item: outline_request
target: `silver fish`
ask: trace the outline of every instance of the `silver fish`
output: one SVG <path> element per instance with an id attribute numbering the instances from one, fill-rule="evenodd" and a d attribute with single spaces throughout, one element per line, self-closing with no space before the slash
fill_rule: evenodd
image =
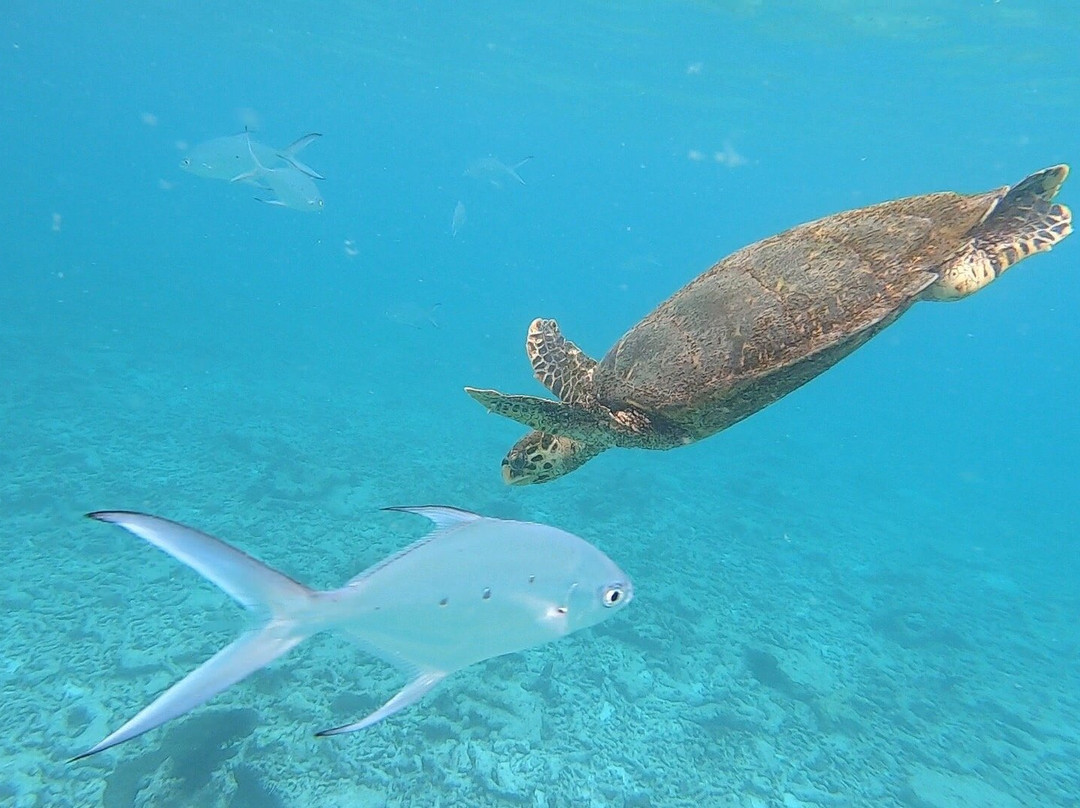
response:
<path id="1" fill-rule="evenodd" d="M 384 313 L 387 319 L 395 324 L 419 330 L 429 327 L 440 328 L 436 315 L 443 304 L 438 303 L 428 306 L 421 305 L 409 299 L 402 299 L 389 305 Z"/>
<path id="2" fill-rule="evenodd" d="M 253 165 L 251 169 L 232 178 L 231 182 L 249 182 L 269 191 L 275 196 L 271 199 L 257 198 L 261 202 L 268 204 L 306 212 L 321 212 L 324 206 L 324 200 L 313 180 L 309 175 L 289 164 L 284 164 L 277 167 L 270 167 L 263 163 L 258 154 L 249 141 L 249 152 Z"/>
<path id="3" fill-rule="evenodd" d="M 512 180 L 522 185 L 526 184 L 524 179 L 518 174 L 518 169 L 531 160 L 534 156 L 528 156 L 511 166 L 505 164 L 497 158 L 489 156 L 475 161 L 466 169 L 465 176 L 487 181 L 496 188 L 502 188 L 505 181 Z"/>
<path id="4" fill-rule="evenodd" d="M 201 177 L 213 179 L 230 180 L 255 168 L 256 160 L 269 167 L 288 165 L 314 179 L 325 179 L 322 175 L 299 160 L 297 154 L 322 134 L 310 133 L 301 137 L 284 149 L 277 149 L 257 141 L 252 137 L 250 131 L 231 136 L 217 138 L 195 145 L 180 162 L 180 168 Z"/>
<path id="5" fill-rule="evenodd" d="M 454 208 L 451 219 L 451 235 L 456 238 L 459 233 L 464 226 L 467 220 L 467 214 L 464 203 L 459 200 Z"/>
<path id="6" fill-rule="evenodd" d="M 429 535 L 350 580 L 341 589 L 314 591 L 213 537 L 169 520 L 133 512 L 95 512 L 89 517 L 119 525 L 185 563 L 263 619 L 262 626 L 251 629 L 170 688 L 120 728 L 72 761 L 104 751 L 183 715 L 321 631 L 335 630 L 408 675 L 410 682 L 381 707 L 359 721 L 316 733 L 330 735 L 364 729 L 417 702 L 449 674 L 482 660 L 539 645 L 608 619 L 634 598 L 630 578 L 602 552 L 577 536 L 545 525 L 489 518 L 452 507 L 390 507 L 428 517 L 436 526 Z"/>
<path id="7" fill-rule="evenodd" d="M 269 205 L 284 207 L 305 212 L 321 212 L 326 204 L 312 178 L 291 166 L 284 166 L 280 168 L 265 170 L 257 175 L 254 183 L 275 194 L 273 199 L 256 198 Z"/>

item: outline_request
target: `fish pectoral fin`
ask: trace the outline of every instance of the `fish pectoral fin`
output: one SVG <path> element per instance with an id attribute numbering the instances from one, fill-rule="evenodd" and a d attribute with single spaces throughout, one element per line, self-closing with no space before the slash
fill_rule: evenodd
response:
<path id="1" fill-rule="evenodd" d="M 448 675 L 441 671 L 425 671 L 420 674 L 393 697 L 378 709 L 360 721 L 330 729 L 317 732 L 316 735 L 320 737 L 346 733 L 360 730 L 375 724 L 417 702 Z"/>
<path id="2" fill-rule="evenodd" d="M 268 205 L 284 207 L 288 207 L 283 201 L 276 199 L 265 199 L 258 197 L 254 197 L 255 200 Z"/>

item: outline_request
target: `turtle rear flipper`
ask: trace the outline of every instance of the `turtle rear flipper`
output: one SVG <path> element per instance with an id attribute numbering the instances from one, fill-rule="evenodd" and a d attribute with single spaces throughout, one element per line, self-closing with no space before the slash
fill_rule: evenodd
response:
<path id="1" fill-rule="evenodd" d="M 973 293 L 990 283 L 1012 266 L 1030 255 L 1046 251 L 1071 233 L 1071 214 L 1067 206 L 1051 202 L 1069 173 L 1067 165 L 1058 165 L 1036 172 L 1009 189 L 992 205 L 983 221 L 973 231 L 971 240 L 963 251 L 942 269 L 940 278 L 925 291 L 924 298 L 934 300 L 955 300 Z"/>
<path id="2" fill-rule="evenodd" d="M 605 446 L 533 430 L 518 441 L 509 451 L 502 461 L 502 473 L 504 481 L 510 485 L 522 485 L 544 483 L 562 476 L 576 469 L 595 456 L 605 450 Z"/>
<path id="3" fill-rule="evenodd" d="M 526 344 L 526 350 L 536 379 L 566 404 L 585 406 L 596 398 L 593 390 L 593 371 L 598 363 L 564 337 L 554 319 L 537 318 L 530 324 Z"/>
<path id="4" fill-rule="evenodd" d="M 610 415 L 599 411 L 588 410 L 565 403 L 526 395 L 507 395 L 494 390 L 485 390 L 467 387 L 465 391 L 489 411 L 514 420 L 535 430 L 591 443 L 611 444 L 603 438 L 611 432 L 612 425 Z"/>

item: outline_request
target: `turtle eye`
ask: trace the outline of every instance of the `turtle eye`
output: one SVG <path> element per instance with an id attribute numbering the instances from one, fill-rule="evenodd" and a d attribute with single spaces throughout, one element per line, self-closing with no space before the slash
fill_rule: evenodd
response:
<path id="1" fill-rule="evenodd" d="M 602 599 L 605 607 L 613 607 L 621 603 L 624 597 L 624 588 L 622 584 L 615 584 L 606 588 L 603 593 Z"/>

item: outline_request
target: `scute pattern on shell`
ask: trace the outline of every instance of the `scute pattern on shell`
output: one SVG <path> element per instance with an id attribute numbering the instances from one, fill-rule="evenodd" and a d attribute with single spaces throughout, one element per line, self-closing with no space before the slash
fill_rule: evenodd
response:
<path id="1" fill-rule="evenodd" d="M 777 400 L 836 362 L 898 317 L 937 279 L 937 268 L 962 250 L 970 234 L 1007 189 L 970 197 L 946 192 L 900 200 L 839 214 L 800 226 L 737 251 L 688 284 L 620 339 L 594 372 L 598 400 L 610 408 L 627 401 L 649 413 L 660 415 L 700 439 Z"/>

